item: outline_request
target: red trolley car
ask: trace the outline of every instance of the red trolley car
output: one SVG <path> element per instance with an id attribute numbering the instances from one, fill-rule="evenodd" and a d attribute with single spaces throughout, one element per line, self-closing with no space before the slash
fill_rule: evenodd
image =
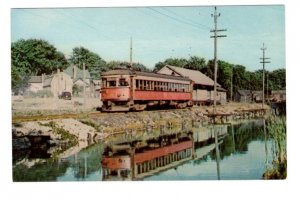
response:
<path id="1" fill-rule="evenodd" d="M 186 77 L 181 77 L 147 72 L 137 71 L 129 69 L 117 69 L 102 73 L 101 99 L 103 103 L 102 111 L 141 111 L 152 106 L 174 106 L 177 108 L 182 108 L 193 105 L 192 100 L 192 83 L 190 79 Z"/>

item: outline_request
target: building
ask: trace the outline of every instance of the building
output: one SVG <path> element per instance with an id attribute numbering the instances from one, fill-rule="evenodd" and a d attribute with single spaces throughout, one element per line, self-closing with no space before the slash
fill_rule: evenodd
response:
<path id="1" fill-rule="evenodd" d="M 171 75 L 184 77 L 188 77 L 193 83 L 193 99 L 194 103 L 199 104 L 207 103 L 207 102 L 211 103 L 213 101 L 214 95 L 214 81 L 210 78 L 199 71 L 187 69 L 180 67 L 173 66 L 169 65 L 166 65 L 156 73 Z M 222 88 L 220 84 L 217 83 L 217 91 L 216 98 L 217 102 L 222 104 L 226 103 L 226 90 Z"/>
<path id="2" fill-rule="evenodd" d="M 91 91 L 93 92 L 92 95 L 92 97 L 101 98 L 100 96 L 101 94 L 100 95 L 101 85 L 101 80 L 92 80 L 91 83 L 90 88 L 91 86 Z"/>
<path id="3" fill-rule="evenodd" d="M 261 91 L 252 91 L 252 101 L 256 102 L 257 103 L 262 102 L 263 96 L 263 92 Z"/>
<path id="4" fill-rule="evenodd" d="M 72 65 L 62 72 L 58 70 L 56 73 L 49 75 L 36 76 L 32 76 L 29 78 L 28 87 L 26 90 L 26 93 L 31 93 L 31 92 L 35 93 L 42 90 L 48 90 L 52 92 L 54 97 L 57 97 L 61 92 L 66 91 L 73 93 L 73 88 L 75 85 L 74 91 L 76 96 L 83 96 L 85 88 L 87 98 L 88 97 L 99 97 L 100 87 L 100 80 L 91 80 L 90 74 L 88 70 L 83 71 L 83 70 L 74 65 Z"/>
<path id="5" fill-rule="evenodd" d="M 54 97 L 58 97 L 62 92 L 67 91 L 72 93 L 73 82 L 70 76 L 67 74 L 63 72 L 61 72 L 58 68 L 57 73 L 56 73 L 45 77 L 43 85 L 43 89 L 51 91 Z"/>
<path id="6" fill-rule="evenodd" d="M 263 97 L 263 93 L 262 91 L 248 90 L 238 90 L 235 94 L 234 99 L 235 101 L 240 102 L 245 102 L 249 103 L 252 102 L 261 103 L 263 98 L 262 95 Z"/>
<path id="7" fill-rule="evenodd" d="M 272 102 L 285 102 L 286 100 L 286 90 L 272 90 L 269 99 Z"/>
<path id="8" fill-rule="evenodd" d="M 86 96 L 88 96 L 93 97 L 95 93 L 94 88 L 91 88 L 92 81 L 88 70 L 85 70 L 85 71 L 79 68 L 75 65 L 71 65 L 65 70 L 63 71 L 70 76 L 73 82 L 73 85 L 76 85 L 76 94 L 74 95 L 83 96 L 84 92 L 84 86 L 85 88 Z"/>
<path id="9" fill-rule="evenodd" d="M 238 90 L 235 94 L 234 99 L 235 101 L 240 102 L 252 102 L 252 95 L 251 90 Z"/>
<path id="10" fill-rule="evenodd" d="M 37 91 L 43 90 L 43 84 L 45 76 L 44 74 L 41 76 L 30 76 L 29 80 L 28 81 L 28 87 L 26 89 L 26 93 L 35 92 L 39 92 Z"/>

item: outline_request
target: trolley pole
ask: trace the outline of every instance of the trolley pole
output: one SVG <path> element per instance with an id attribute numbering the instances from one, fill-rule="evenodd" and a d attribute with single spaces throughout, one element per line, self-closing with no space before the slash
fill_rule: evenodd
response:
<path id="1" fill-rule="evenodd" d="M 130 39 L 130 68 L 132 68 L 132 36 Z"/>
<path id="2" fill-rule="evenodd" d="M 217 29 L 217 20 L 219 16 L 220 18 L 220 13 L 217 13 L 217 9 L 218 8 L 214 7 L 214 14 L 211 14 L 211 15 L 214 19 L 214 30 L 209 31 L 214 33 L 214 35 L 210 37 L 213 38 L 214 38 L 214 96 L 213 94 L 214 98 L 213 114 L 215 115 L 216 113 L 216 93 L 217 75 L 218 64 L 217 59 L 217 38 L 222 37 L 228 37 L 225 35 L 218 35 L 217 33 L 221 31 L 226 31 L 226 29 Z"/>
<path id="3" fill-rule="evenodd" d="M 259 59 L 261 59 L 260 63 L 264 64 L 263 65 L 263 71 L 262 86 L 262 107 L 264 110 L 264 104 L 265 100 L 264 95 L 265 75 L 265 65 L 266 63 L 270 63 L 271 62 L 267 60 L 271 58 L 266 58 L 265 55 L 265 50 L 267 49 L 264 44 L 263 42 L 263 47 L 261 49 L 263 53 L 263 57 Z"/>

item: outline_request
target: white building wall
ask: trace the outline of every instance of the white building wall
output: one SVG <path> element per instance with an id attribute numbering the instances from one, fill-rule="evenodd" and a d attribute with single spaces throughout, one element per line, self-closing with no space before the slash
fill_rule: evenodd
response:
<path id="1" fill-rule="evenodd" d="M 73 84 L 72 80 L 69 75 L 68 75 L 64 73 L 58 73 L 57 75 L 56 73 L 52 79 L 51 84 L 51 90 L 54 96 L 57 97 L 64 91 L 67 91 L 72 93 L 72 88 Z"/>

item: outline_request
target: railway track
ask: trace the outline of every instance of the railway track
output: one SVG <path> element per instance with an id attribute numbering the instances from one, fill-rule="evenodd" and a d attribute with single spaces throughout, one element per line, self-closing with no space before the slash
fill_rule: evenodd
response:
<path id="1" fill-rule="evenodd" d="M 75 119 L 80 118 L 86 116 L 86 117 L 99 116 L 107 115 L 108 114 L 117 115 L 126 114 L 124 113 L 110 113 L 92 112 L 88 112 L 90 113 L 66 114 L 47 115 L 23 116 L 13 116 L 12 119 L 12 123 L 26 122 L 31 121 L 41 121 L 57 119 L 64 119 L 71 118 Z"/>
<path id="2" fill-rule="evenodd" d="M 112 116 L 125 115 L 128 113 L 126 112 L 110 112 L 112 113 L 107 112 L 103 112 L 97 111 L 99 112 L 80 113 L 74 113 L 49 115 L 45 115 L 25 116 L 13 116 L 12 119 L 12 123 L 16 123 L 34 121 L 42 121 L 58 119 L 64 119 L 71 118 L 76 119 L 84 117 L 93 117 L 109 115 Z M 167 109 L 163 110 L 150 110 L 138 112 L 128 112 L 131 113 L 148 113 L 159 112 L 163 113 L 164 112 L 170 112 L 175 110 L 177 109 Z M 186 108 L 184 109 L 180 109 L 183 110 L 188 109 L 190 108 Z"/>

